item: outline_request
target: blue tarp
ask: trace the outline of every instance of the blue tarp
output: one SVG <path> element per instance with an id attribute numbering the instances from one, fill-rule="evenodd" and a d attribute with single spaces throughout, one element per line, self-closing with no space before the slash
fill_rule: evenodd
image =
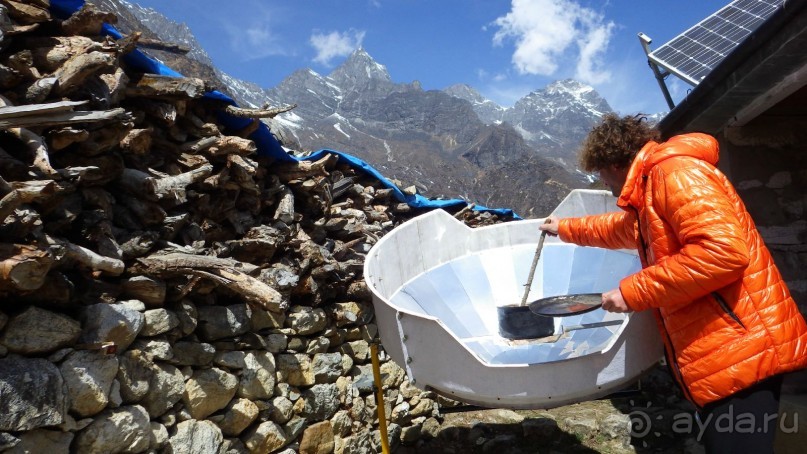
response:
<path id="1" fill-rule="evenodd" d="M 394 184 L 367 163 L 353 156 L 339 151 L 324 149 L 303 157 L 298 158 L 286 152 L 272 134 L 266 124 L 259 122 L 259 128 L 248 137 L 255 142 L 259 155 L 271 157 L 277 161 L 286 162 L 317 160 L 328 154 L 336 154 L 339 160 L 378 179 L 384 187 L 392 189 L 397 200 L 404 202 L 415 208 L 447 208 L 468 206 L 468 202 L 461 199 L 435 200 L 429 199 L 419 194 L 411 195 L 405 194 Z M 132 67 L 147 73 L 178 77 L 184 76 L 155 59 L 138 50 L 134 50 L 123 57 L 125 62 Z M 50 0 L 50 9 L 57 17 L 65 19 L 84 6 L 84 0 Z M 238 130 L 249 126 L 252 120 L 231 116 L 222 110 L 217 113 L 218 119 L 227 129 Z M 521 219 L 512 209 L 492 209 L 477 205 L 473 208 L 478 211 L 484 211 L 499 215 Z M 204 94 L 206 98 L 222 101 L 235 106 L 235 101 L 223 93 L 216 90 Z M 119 40 L 123 35 L 111 25 L 104 24 L 103 32 Z"/>

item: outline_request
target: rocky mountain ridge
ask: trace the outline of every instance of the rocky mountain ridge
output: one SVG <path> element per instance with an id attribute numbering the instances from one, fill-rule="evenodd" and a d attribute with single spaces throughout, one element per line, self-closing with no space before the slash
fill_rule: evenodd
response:
<path id="1" fill-rule="evenodd" d="M 133 30 L 146 29 L 164 41 L 181 43 L 192 50 L 185 56 L 150 50 L 146 51 L 184 74 L 203 78 L 244 106 L 279 106 L 297 104 L 296 108 L 269 121 L 271 130 L 290 151 L 301 153 L 325 148 L 343 151 L 363 159 L 386 176 L 406 186 L 413 185 L 426 196 L 441 198 L 462 198 L 484 206 L 511 208 L 523 216 L 540 216 L 550 211 L 573 188 L 587 186 L 590 182 L 576 168 L 575 150 L 585 133 L 610 106 L 592 88 L 572 80 L 558 81 L 519 100 L 513 107 L 505 108 L 483 97 L 473 87 L 456 85 L 443 90 L 424 90 L 419 82 L 395 83 L 385 66 L 375 61 L 365 49 L 358 49 L 326 77 L 306 68 L 295 71 L 274 88 L 264 88 L 232 77 L 210 65 L 208 55 L 201 50 L 187 27 L 170 21 L 158 13 L 121 0 L 102 0 L 102 4 L 113 4 L 119 17 L 119 28 Z M 500 181 L 519 180 L 519 185 L 500 186 Z"/>

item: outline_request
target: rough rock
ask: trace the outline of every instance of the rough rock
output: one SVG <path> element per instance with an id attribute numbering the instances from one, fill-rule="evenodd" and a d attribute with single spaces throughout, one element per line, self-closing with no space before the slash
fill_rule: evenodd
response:
<path id="1" fill-rule="evenodd" d="M 194 419 L 204 419 L 213 413 L 227 406 L 235 394 L 238 384 L 238 380 L 236 376 L 217 368 L 196 370 L 193 375 L 185 384 L 185 388 L 182 400 Z"/>
<path id="2" fill-rule="evenodd" d="M 143 452 L 149 448 L 151 436 L 151 427 L 148 414 L 144 408 L 138 405 L 107 410 L 95 417 L 93 423 L 77 434 L 74 445 L 76 452 Z"/>
<path id="3" fill-rule="evenodd" d="M 60 371 L 67 387 L 70 411 L 81 417 L 91 416 L 103 410 L 109 402 L 109 397 L 113 382 L 118 372 L 118 360 L 116 356 L 102 354 L 96 351 L 75 351 L 69 355 L 60 366 Z"/>
<path id="4" fill-rule="evenodd" d="M 41 354 L 51 352 L 74 343 L 79 337 L 81 333 L 81 326 L 79 322 L 67 316 L 32 306 L 9 320 L 8 326 L 0 336 L 0 342 L 11 352 L 22 354 Z"/>
<path id="5" fill-rule="evenodd" d="M 172 454 L 223 454 L 223 437 L 221 431 L 214 423 L 207 421 L 188 420 L 178 423 L 176 428 L 176 432 L 169 440 L 170 447 Z"/>
<path id="6" fill-rule="evenodd" d="M 0 359 L 0 431 L 22 431 L 60 424 L 64 421 L 67 410 L 67 396 L 63 391 L 64 381 L 57 367 L 45 359 L 35 358 L 25 358 L 14 355 Z"/>

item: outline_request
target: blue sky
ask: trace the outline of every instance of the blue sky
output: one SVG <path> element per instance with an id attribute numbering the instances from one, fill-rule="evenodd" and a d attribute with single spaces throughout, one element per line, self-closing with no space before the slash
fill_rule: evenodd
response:
<path id="1" fill-rule="evenodd" d="M 153 8 L 171 19 L 188 25 L 217 66 L 229 74 L 270 89 L 298 68 L 309 68 L 326 76 L 360 45 L 378 62 L 386 66 L 394 82 L 403 83 L 419 80 L 424 89 L 441 89 L 456 83 L 466 83 L 503 106 L 511 106 L 516 100 L 559 79 L 574 78 L 590 84 L 621 114 L 666 112 L 667 106 L 648 66 L 637 35 L 641 31 L 653 38 L 652 48 L 656 48 L 727 4 L 729 0 L 509 0 L 229 0 L 130 0 L 145 7 Z M 690 87 L 671 76 L 667 79 L 674 99 L 679 100 Z"/>

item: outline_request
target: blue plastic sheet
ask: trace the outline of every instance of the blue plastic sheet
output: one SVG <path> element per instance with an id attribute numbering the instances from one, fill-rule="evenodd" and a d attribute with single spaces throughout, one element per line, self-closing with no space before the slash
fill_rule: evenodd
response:
<path id="1" fill-rule="evenodd" d="M 412 195 L 404 194 L 398 187 L 367 163 L 353 156 L 339 151 L 323 149 L 307 156 L 298 158 L 286 152 L 272 134 L 266 124 L 259 122 L 259 128 L 248 137 L 255 142 L 259 155 L 270 157 L 282 162 L 317 160 L 328 154 L 336 154 L 339 160 L 378 179 L 384 187 L 392 189 L 395 197 L 398 201 L 406 203 L 414 208 L 451 208 L 468 206 L 468 202 L 461 199 L 430 199 L 418 194 Z M 138 50 L 134 50 L 123 57 L 126 64 L 143 72 L 174 77 L 183 77 L 181 74 Z M 55 16 L 64 19 L 70 16 L 84 5 L 84 0 L 51 0 L 50 9 Z M 251 120 L 228 115 L 223 109 L 217 112 L 218 121 L 226 128 L 232 130 L 242 129 L 250 125 Z M 511 209 L 493 209 L 477 205 L 473 209 L 521 220 L 521 218 Z M 206 98 L 220 101 L 236 106 L 235 101 L 223 93 L 216 90 L 204 94 Z M 110 24 L 104 24 L 102 32 L 116 39 L 120 39 L 124 36 Z"/>

